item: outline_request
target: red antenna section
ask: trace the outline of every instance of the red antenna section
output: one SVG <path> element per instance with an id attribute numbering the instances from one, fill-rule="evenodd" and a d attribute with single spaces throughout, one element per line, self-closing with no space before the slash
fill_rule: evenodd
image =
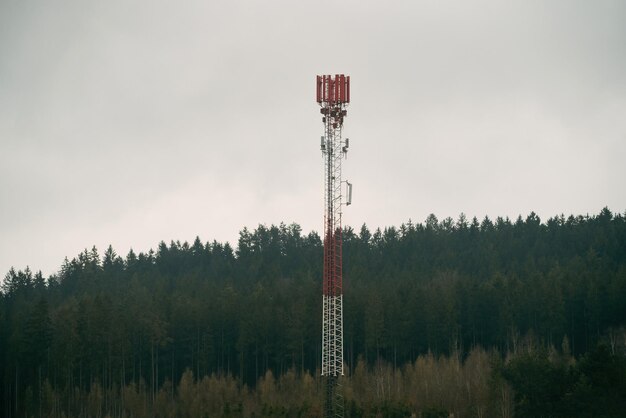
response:
<path id="1" fill-rule="evenodd" d="M 328 75 L 317 76 L 317 84 L 316 88 L 317 94 L 317 102 L 321 103 L 335 104 L 350 103 L 350 77 L 342 74 L 333 76 Z"/>

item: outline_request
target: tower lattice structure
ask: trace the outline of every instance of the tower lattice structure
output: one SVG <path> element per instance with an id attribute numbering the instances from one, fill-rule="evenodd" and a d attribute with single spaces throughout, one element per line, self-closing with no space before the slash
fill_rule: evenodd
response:
<path id="1" fill-rule="evenodd" d="M 324 135 L 321 139 L 321 148 L 324 161 L 324 209 L 324 253 L 323 276 L 322 374 L 325 384 L 324 417 L 343 417 L 343 399 L 340 378 L 344 373 L 343 350 L 343 302 L 342 279 L 342 210 L 343 200 L 342 161 L 348 150 L 349 140 L 342 140 L 343 121 L 347 114 L 346 108 L 350 100 L 350 77 L 342 75 L 317 76 L 317 101 L 321 107 L 322 120 L 324 125 Z M 351 184 L 345 181 L 348 192 L 347 204 L 351 203 Z"/>

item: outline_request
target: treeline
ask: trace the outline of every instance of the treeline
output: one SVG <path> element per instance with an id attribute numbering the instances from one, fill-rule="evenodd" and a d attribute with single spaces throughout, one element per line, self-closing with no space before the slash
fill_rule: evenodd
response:
<path id="1" fill-rule="evenodd" d="M 86 410 L 90 396 L 100 414 L 135 416 L 119 402 L 138 396 L 146 409 L 167 398 L 174 403 L 187 387 L 220 382 L 220 391 L 237 390 L 236 399 L 257 398 L 257 406 L 247 408 L 233 401 L 220 404 L 223 416 L 251 416 L 315 416 L 320 356 L 322 244 L 318 233 L 303 234 L 299 225 L 280 225 L 241 231 L 237 248 L 217 242 L 162 243 L 153 251 L 120 257 L 110 246 L 102 255 L 94 247 L 63 263 L 59 273 L 46 278 L 27 269 L 7 272 L 0 297 L 0 396 L 3 416 L 99 416 Z M 355 386 L 359 364 L 373 376 L 384 364 L 396 377 L 421 358 L 457 360 L 460 368 L 483 346 L 493 358 L 517 352 L 529 338 L 541 347 L 558 347 L 561 354 L 573 356 L 568 368 L 603 340 L 610 343 L 614 357 L 624 345 L 622 327 L 626 321 L 626 218 L 605 208 L 596 216 L 556 216 L 543 223 L 533 212 L 524 219 L 438 219 L 432 214 L 425 221 L 371 231 L 364 225 L 358 230 L 344 228 L 344 299 L 346 364 L 353 373 L 345 388 Z M 300 384 L 308 380 L 313 390 L 310 398 L 291 412 L 276 410 L 259 392 L 269 373 L 277 383 L 293 374 Z M 399 410 L 437 414 L 438 408 L 453 411 L 449 401 L 423 402 L 389 398 Z M 367 404 L 354 392 L 352 414 L 387 413 L 373 411 L 393 404 Z M 516 382 L 513 375 L 492 372 L 494 362 L 486 365 L 487 381 L 502 377 L 506 382 L 491 385 L 505 391 Z M 469 407 L 457 408 L 457 416 L 507 416 L 485 414 Z"/>

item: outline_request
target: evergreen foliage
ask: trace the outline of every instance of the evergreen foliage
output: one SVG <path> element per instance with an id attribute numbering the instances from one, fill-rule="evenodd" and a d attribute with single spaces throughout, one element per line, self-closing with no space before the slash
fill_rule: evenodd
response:
<path id="1" fill-rule="evenodd" d="M 438 219 L 431 214 L 425 222 L 369 231 L 364 224 L 358 232 L 347 226 L 344 232 L 345 331 L 346 363 L 352 375 L 347 383 L 347 410 L 351 416 L 404 416 L 418 410 L 424 416 L 439 416 L 452 411 L 458 416 L 506 416 L 514 403 L 520 416 L 557 416 L 585 410 L 600 398 L 607 406 L 606 417 L 623 408 L 625 324 L 626 320 L 626 218 L 605 208 L 596 216 L 556 216 L 543 223 L 533 212 L 524 219 Z M 242 229 L 236 250 L 226 242 L 160 243 L 156 250 L 137 254 L 131 250 L 123 259 L 109 246 L 101 257 L 95 247 L 63 263 L 59 273 L 46 278 L 27 269 L 7 272 L 0 291 L 0 414 L 6 416 L 97 416 L 107 413 L 113 416 L 250 416 L 316 416 L 320 358 L 322 243 L 315 231 L 305 235 L 297 224 Z M 422 387 L 415 370 L 423 361 L 442 372 L 447 370 L 445 361 L 456 361 L 458 391 L 468 391 L 468 398 L 433 395 L 433 384 Z M 530 340 L 547 352 L 530 354 L 522 349 Z M 476 379 L 463 377 L 462 371 L 476 363 Z M 549 347 L 561 345 L 559 359 L 549 353 Z M 311 394 L 280 394 L 296 387 Z M 479 346 L 491 351 L 478 361 Z M 405 386 L 417 392 L 405 394 Z"/>

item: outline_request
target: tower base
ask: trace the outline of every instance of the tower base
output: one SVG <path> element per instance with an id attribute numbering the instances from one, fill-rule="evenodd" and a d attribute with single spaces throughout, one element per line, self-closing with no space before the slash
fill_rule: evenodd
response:
<path id="1" fill-rule="evenodd" d="M 324 418 L 344 418 L 344 406 L 343 389 L 339 377 L 335 376 L 322 376 L 324 387 Z"/>

